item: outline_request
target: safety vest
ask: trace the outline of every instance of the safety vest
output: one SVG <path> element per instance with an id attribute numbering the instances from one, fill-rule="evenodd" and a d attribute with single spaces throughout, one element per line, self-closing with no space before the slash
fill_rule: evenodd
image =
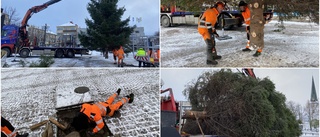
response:
<path id="1" fill-rule="evenodd" d="M 250 11 L 248 7 L 246 7 L 244 12 L 242 12 L 242 15 L 244 19 L 244 21 L 247 27 L 248 26 L 250 25 Z"/>
<path id="2" fill-rule="evenodd" d="M 136 56 L 146 56 L 146 52 L 142 49 L 139 49 L 137 52 Z"/>
<path id="3" fill-rule="evenodd" d="M 123 48 L 121 48 L 117 51 L 117 55 L 119 58 L 123 58 L 124 54 L 124 52 Z"/>
<path id="4" fill-rule="evenodd" d="M 158 48 L 157 53 L 157 59 L 160 59 L 160 50 Z"/>
<path id="5" fill-rule="evenodd" d="M 217 21 L 217 16 L 218 18 L 219 13 L 216 8 L 210 8 L 208 9 L 204 12 L 202 16 L 200 16 L 200 19 L 198 23 L 198 28 L 204 28 L 208 29 L 213 28 Z"/>

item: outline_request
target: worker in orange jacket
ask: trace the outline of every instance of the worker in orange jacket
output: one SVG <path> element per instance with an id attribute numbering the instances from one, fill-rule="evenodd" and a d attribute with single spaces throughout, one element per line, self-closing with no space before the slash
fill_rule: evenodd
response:
<path id="1" fill-rule="evenodd" d="M 117 55 L 118 57 L 117 53 L 117 49 L 115 47 L 112 51 L 114 60 L 114 64 L 117 64 L 116 60 L 117 62 Z"/>
<path id="2" fill-rule="evenodd" d="M 160 49 L 157 49 L 157 59 L 161 60 L 160 59 Z"/>
<path id="3" fill-rule="evenodd" d="M 134 94 L 132 93 L 123 98 L 118 102 L 113 104 L 114 99 L 120 94 L 121 89 L 119 88 L 116 93 L 115 93 L 111 96 L 104 102 L 98 102 L 93 104 L 83 103 L 80 111 L 76 117 L 74 117 L 73 122 L 70 124 L 78 131 L 86 130 L 89 128 L 93 128 L 93 130 L 87 132 L 91 135 L 100 134 L 104 135 L 107 133 L 105 133 L 107 130 L 112 137 L 112 134 L 103 119 L 103 117 L 107 116 L 112 117 L 115 113 L 115 111 L 117 111 L 126 103 L 132 103 L 134 99 Z"/>
<path id="4" fill-rule="evenodd" d="M 214 27 L 217 21 L 217 18 L 224 8 L 224 4 L 221 2 L 217 2 L 214 7 L 212 7 L 206 10 L 200 18 L 200 20 L 198 24 L 198 31 L 202 36 L 206 43 L 207 47 L 207 59 L 206 63 L 211 65 L 215 65 L 219 63 L 215 60 L 217 59 L 221 59 L 221 56 L 217 55 L 217 52 L 215 46 L 215 41 L 214 36 L 219 37 Z"/>
<path id="5" fill-rule="evenodd" d="M 10 122 L 1 116 L 1 137 L 28 137 L 29 134 L 27 133 L 20 135 L 17 131 L 16 133 L 15 129 Z"/>
<path id="6" fill-rule="evenodd" d="M 246 26 L 247 38 L 247 43 L 246 48 L 242 49 L 242 51 L 250 51 L 254 50 L 254 48 L 250 46 L 250 17 L 251 19 L 250 14 L 250 9 L 248 8 L 248 4 L 243 1 L 240 1 L 239 3 L 239 7 L 241 12 Z M 258 57 L 257 56 L 261 55 L 262 49 L 264 47 L 259 47 L 255 54 L 254 55 L 254 56 Z"/>
<path id="7" fill-rule="evenodd" d="M 124 54 L 125 54 L 123 49 L 121 45 L 117 52 L 118 62 L 118 67 L 123 67 L 123 62 Z"/>

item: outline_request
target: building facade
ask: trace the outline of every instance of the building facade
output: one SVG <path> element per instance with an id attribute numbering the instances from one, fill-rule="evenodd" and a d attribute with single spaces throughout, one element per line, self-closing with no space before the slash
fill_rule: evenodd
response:
<path id="1" fill-rule="evenodd" d="M 135 46 L 139 45 L 142 45 L 143 43 L 143 37 L 145 37 L 144 28 L 145 27 L 138 27 L 134 28 L 134 29 L 131 35 L 130 36 L 131 45 L 137 45 Z"/>
<path id="2" fill-rule="evenodd" d="M 71 22 L 67 23 L 57 26 L 57 44 L 62 47 L 75 47 L 80 44 L 80 42 L 78 36 L 79 32 L 79 28 L 78 25 L 73 23 L 74 22 Z"/>
<path id="3" fill-rule="evenodd" d="M 28 32 L 28 34 L 31 45 L 38 46 L 55 46 L 56 44 L 57 35 L 53 32 L 46 30 L 46 32 L 43 26 L 42 28 L 31 25 L 31 26 L 27 28 Z"/>

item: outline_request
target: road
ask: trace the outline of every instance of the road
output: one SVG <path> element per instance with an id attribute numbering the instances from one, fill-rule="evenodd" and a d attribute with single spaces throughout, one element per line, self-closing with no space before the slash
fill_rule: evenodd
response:
<path id="1" fill-rule="evenodd" d="M 229 35 L 233 39 L 225 40 L 216 40 L 216 47 L 218 54 L 222 56 L 222 60 L 218 60 L 219 64 L 215 66 L 210 65 L 206 65 L 206 48 L 204 40 L 197 31 L 197 26 L 179 26 L 166 28 L 161 26 L 161 66 L 164 67 L 319 67 L 319 26 L 313 23 L 291 22 L 285 22 L 286 29 L 280 32 L 274 31 L 278 29 L 276 20 L 265 25 L 264 33 L 265 33 L 264 39 L 265 47 L 260 57 L 252 57 L 255 51 L 247 52 L 242 52 L 241 49 L 245 47 L 247 39 L 246 36 L 245 27 L 237 28 L 229 31 L 225 31 L 225 35 Z M 221 30 L 218 30 L 219 35 L 222 35 Z"/>

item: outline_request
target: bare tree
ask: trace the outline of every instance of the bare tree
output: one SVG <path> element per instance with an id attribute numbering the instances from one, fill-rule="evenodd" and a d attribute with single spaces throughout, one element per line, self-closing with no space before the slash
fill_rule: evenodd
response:
<path id="1" fill-rule="evenodd" d="M 288 108 L 289 109 L 291 110 L 294 115 L 295 115 L 296 119 L 298 119 L 301 124 L 303 120 L 303 110 L 301 104 L 293 102 L 294 101 L 290 101 L 286 103 L 286 104 Z"/>
<path id="2" fill-rule="evenodd" d="M 315 127 L 315 124 L 314 126 L 313 121 L 318 119 L 319 113 L 318 102 L 311 102 L 308 100 L 307 104 L 306 102 L 305 113 L 308 119 L 310 128 L 312 130 L 313 127 Z"/>
<path id="3" fill-rule="evenodd" d="M 296 110 L 298 114 L 298 118 L 302 124 L 303 122 L 303 108 L 301 104 L 296 104 Z"/>
<path id="4" fill-rule="evenodd" d="M 4 13 L 7 14 L 8 14 L 8 24 L 13 24 L 18 25 L 20 24 L 21 16 L 20 18 L 17 12 L 16 8 L 10 7 L 5 7 L 4 9 Z"/>

